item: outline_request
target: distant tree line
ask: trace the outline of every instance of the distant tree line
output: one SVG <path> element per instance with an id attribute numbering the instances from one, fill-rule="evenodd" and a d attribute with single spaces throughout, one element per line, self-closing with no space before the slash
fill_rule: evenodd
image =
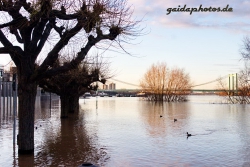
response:
<path id="1" fill-rule="evenodd" d="M 171 69 L 167 67 L 166 63 L 161 63 L 153 64 L 147 71 L 144 75 L 140 82 L 140 85 L 142 89 L 146 94 L 146 99 L 150 101 L 165 101 L 170 102 L 183 101 L 187 101 L 187 96 L 190 92 L 191 85 L 190 80 L 189 74 L 184 71 L 186 70 L 175 67 Z"/>

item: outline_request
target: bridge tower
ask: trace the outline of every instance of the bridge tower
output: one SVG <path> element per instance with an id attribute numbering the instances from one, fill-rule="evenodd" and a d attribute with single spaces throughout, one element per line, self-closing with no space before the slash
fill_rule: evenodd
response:
<path id="1" fill-rule="evenodd" d="M 228 77 L 229 85 L 228 83 L 229 87 L 228 94 L 231 95 L 237 95 L 238 93 L 238 78 L 237 73 L 233 74 L 229 74 L 229 79 Z"/>

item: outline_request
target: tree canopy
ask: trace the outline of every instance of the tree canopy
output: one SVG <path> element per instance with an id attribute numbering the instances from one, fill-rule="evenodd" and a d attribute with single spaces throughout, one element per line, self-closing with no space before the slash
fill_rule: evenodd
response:
<path id="1" fill-rule="evenodd" d="M 143 90 L 143 91 L 147 93 L 147 98 L 148 100 L 157 101 L 167 101 L 169 102 L 174 101 L 187 101 L 186 96 L 189 92 L 191 85 L 190 81 L 189 74 L 184 71 L 184 69 L 176 68 L 171 69 L 167 67 L 166 63 L 161 63 L 153 64 L 147 71 L 144 75 L 140 82 L 140 85 Z"/>
<path id="2" fill-rule="evenodd" d="M 61 72 L 66 71 L 80 63 L 91 48 L 93 46 L 102 40 L 116 40 L 116 44 L 122 42 L 122 38 L 116 39 L 119 34 L 127 37 L 136 35 L 136 27 L 138 22 L 131 20 L 132 12 L 125 2 L 127 1 L 113 0 L 99 0 L 77 1 L 70 0 L 66 1 L 50 0 L 40 0 L 27 2 L 26 0 L 16 0 L 14 1 L 0 0 L 0 8 L 1 14 L 5 17 L 0 25 L 0 40 L 3 46 L 4 47 L 0 47 L 0 53 L 9 54 L 16 65 L 17 66 L 24 66 L 23 59 L 27 58 L 28 64 L 34 64 L 46 43 L 48 41 L 51 49 L 44 56 L 43 54 L 44 60 L 35 70 L 23 67 L 27 72 L 33 74 L 28 77 L 34 81 L 43 77 L 49 77 Z M 80 43 L 79 50 L 76 57 L 69 63 L 57 68 L 52 68 L 54 63 L 60 55 L 63 50 L 70 42 L 76 43 Z M 15 39 L 15 44 L 11 41 Z"/>

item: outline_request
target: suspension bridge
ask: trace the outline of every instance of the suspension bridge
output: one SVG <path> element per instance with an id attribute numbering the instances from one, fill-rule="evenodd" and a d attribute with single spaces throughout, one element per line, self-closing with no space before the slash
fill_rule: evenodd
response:
<path id="1" fill-rule="evenodd" d="M 192 88 L 188 91 L 197 92 L 220 92 L 223 90 L 219 89 L 197 89 L 196 87 L 207 85 L 214 83 L 218 83 L 221 80 L 226 79 L 230 76 L 227 75 L 222 77 L 221 77 L 210 81 L 198 84 L 193 85 L 189 86 Z M 111 79 L 107 82 L 110 83 L 113 81 L 124 84 L 127 85 L 135 87 L 138 87 L 134 89 L 116 89 L 116 91 L 126 91 L 124 90 L 131 91 L 136 91 L 141 90 L 141 89 L 140 85 L 135 84 L 120 80 L 113 78 Z M 112 80 L 111 82 L 110 80 L 111 80 Z"/>

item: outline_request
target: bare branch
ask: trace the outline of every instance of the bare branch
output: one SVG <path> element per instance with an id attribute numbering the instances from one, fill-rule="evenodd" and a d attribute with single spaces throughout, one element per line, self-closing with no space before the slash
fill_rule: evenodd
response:
<path id="1" fill-rule="evenodd" d="M 249 37 L 245 37 L 243 40 L 243 45 L 241 50 L 240 51 L 241 54 L 244 59 L 248 59 L 249 61 L 250 57 L 250 38 Z"/>
<path id="2" fill-rule="evenodd" d="M 52 66 L 54 62 L 55 62 L 59 55 L 58 54 L 64 46 L 68 44 L 68 42 L 71 38 L 72 37 L 80 31 L 82 27 L 81 28 L 80 24 L 77 24 L 75 27 L 70 30 L 65 32 L 55 46 L 50 52 L 38 70 L 39 71 L 40 71 L 39 73 L 45 70 L 50 66 Z"/>
<path id="3" fill-rule="evenodd" d="M 2 31 L 1 29 L 0 32 L 0 41 L 4 46 L 5 47 L 9 49 L 11 49 L 13 47 L 12 43 L 8 40 Z"/>
<path id="4" fill-rule="evenodd" d="M 67 14 L 62 11 L 56 10 L 52 10 L 51 15 L 63 20 L 70 20 L 77 19 L 79 17 L 79 13 L 69 14 Z"/>
<path id="5" fill-rule="evenodd" d="M 24 9 L 31 14 L 34 13 L 35 13 L 35 9 L 32 7 L 30 2 L 28 3 L 27 4 L 26 0 L 22 0 L 20 1 Z"/>
<path id="6" fill-rule="evenodd" d="M 34 62 L 35 60 L 37 57 L 37 56 L 41 51 L 45 43 L 49 36 L 52 29 L 52 28 L 51 24 L 47 24 L 42 36 L 41 37 L 40 41 L 37 48 L 36 49 L 35 53 L 36 57 L 34 58 Z"/>
<path id="7" fill-rule="evenodd" d="M 44 27 L 45 27 L 47 22 L 48 22 L 48 19 L 41 19 L 41 20 L 36 26 L 33 31 L 32 35 L 31 46 L 33 49 L 33 50 L 36 49 L 37 43 L 41 38 L 41 37 L 43 33 Z"/>
<path id="8" fill-rule="evenodd" d="M 20 35 L 19 34 L 17 29 L 12 29 L 14 30 L 10 29 L 10 32 L 15 35 L 16 38 L 19 43 L 24 43 L 24 42 Z M 10 26 L 10 28 L 11 28 L 11 27 Z"/>
<path id="9" fill-rule="evenodd" d="M 10 53 L 9 49 L 8 49 L 5 47 L 0 47 L 0 54 L 9 54 Z"/>

